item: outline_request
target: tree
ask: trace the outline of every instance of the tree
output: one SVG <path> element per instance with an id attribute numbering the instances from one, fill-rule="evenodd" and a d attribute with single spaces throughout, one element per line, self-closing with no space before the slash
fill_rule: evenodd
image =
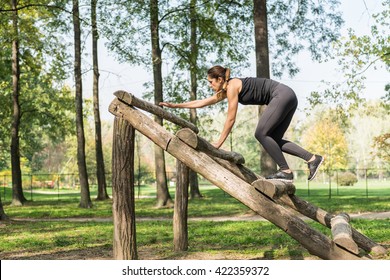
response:
<path id="1" fill-rule="evenodd" d="M 50 9 L 46 2 L 43 0 L 31 5 L 21 3 L 13 9 L 3 4 L 0 10 L 1 15 L 0 26 L 0 42 L 2 57 L 0 64 L 5 68 L 1 67 L 0 76 L 0 87 L 3 94 L 0 97 L 0 102 L 2 106 L 0 122 L 0 130 L 4 132 L 13 126 L 12 136 L 7 133 L 1 133 L 0 142 L 1 147 L 8 146 L 11 141 L 11 162 L 7 159 L 10 154 L 2 151 L 6 149 L 0 149 L 1 169 L 7 169 L 11 167 L 14 173 L 22 172 L 22 168 L 35 169 L 34 156 L 43 149 L 46 142 L 50 139 L 52 143 L 60 142 L 66 134 L 71 132 L 69 125 L 71 116 L 69 104 L 70 96 L 70 91 L 58 82 L 64 77 L 62 63 L 65 58 L 63 44 L 54 34 L 53 29 L 60 9 Z M 17 60 L 19 65 L 13 69 L 19 68 L 19 75 L 13 75 L 11 67 L 11 47 L 8 43 L 16 38 L 18 42 Z M 10 116 L 16 102 L 11 105 L 11 96 L 15 96 L 15 87 L 9 82 L 12 75 L 19 78 L 17 101 L 19 114 L 15 114 L 12 123 Z M 12 179 L 20 182 L 13 185 L 13 189 L 17 188 L 17 192 L 13 191 L 13 204 L 21 205 L 24 199 L 19 197 L 23 193 L 21 180 L 16 173 Z M 14 36 L 12 25 L 12 15 L 17 16 L 18 29 L 17 27 L 18 36 Z M 19 164 L 15 159 L 15 146 L 18 146 Z M 16 115 L 19 116 L 18 125 L 16 129 Z M 17 138 L 13 133 L 18 129 Z"/>
<path id="2" fill-rule="evenodd" d="M 13 10 L 12 23 L 13 27 L 12 50 L 12 90 L 13 110 L 11 132 L 11 155 L 12 177 L 12 205 L 23 205 L 26 200 L 23 194 L 22 185 L 22 177 L 20 165 L 20 143 L 19 138 L 20 120 L 21 116 L 19 99 L 20 89 L 20 78 L 19 43 L 19 26 L 18 19 L 17 0 L 12 0 L 11 4 Z"/>
<path id="3" fill-rule="evenodd" d="M 302 141 L 305 147 L 309 150 L 316 151 L 316 153 L 323 155 L 326 160 L 323 165 L 325 169 L 329 172 L 334 169 L 346 169 L 348 162 L 348 147 L 345 135 L 340 126 L 340 123 L 335 115 L 332 111 L 326 112 L 322 112 L 321 117 L 317 117 L 316 121 L 311 120 L 311 129 L 309 129 L 303 137 Z"/>
<path id="4" fill-rule="evenodd" d="M 364 101 L 353 110 L 351 110 L 351 116 L 348 120 L 346 129 L 348 132 L 348 138 L 350 155 L 349 156 L 354 159 L 354 168 L 361 169 L 371 167 L 375 165 L 381 166 L 386 161 L 376 156 L 380 150 L 375 149 L 378 148 L 375 144 L 375 139 L 380 139 L 383 134 L 390 130 L 390 117 L 387 110 L 380 106 L 380 100 L 365 101 Z"/>
<path id="5" fill-rule="evenodd" d="M 97 45 L 98 41 L 97 14 L 97 0 L 91 0 L 91 14 L 92 36 L 92 48 L 93 70 L 93 105 L 94 109 L 95 131 L 95 141 L 96 163 L 96 171 L 98 186 L 98 193 L 97 200 L 104 200 L 108 198 L 106 182 L 104 161 L 102 144 L 101 127 L 100 115 L 99 104 L 99 78 L 98 55 L 98 49 Z"/>
<path id="6" fill-rule="evenodd" d="M 190 79 L 191 87 L 190 96 L 190 100 L 197 100 L 197 91 L 198 85 L 197 81 L 198 63 L 199 49 L 197 39 L 198 19 L 197 12 L 197 0 L 191 0 L 189 9 L 190 27 L 190 68 Z M 193 171 L 189 169 L 189 178 L 190 194 L 191 198 L 198 198 L 202 197 L 201 193 L 200 193 L 197 174 Z M 196 109 L 190 109 L 190 122 L 196 125 L 197 123 L 197 113 Z M 178 174 L 179 179 L 183 176 L 185 179 L 185 174 Z M 183 167 L 183 172 L 187 172 L 186 168 L 180 165 L 176 165 L 182 167 Z M 182 185 L 186 187 L 186 183 Z"/>
<path id="7" fill-rule="evenodd" d="M 384 134 L 383 134 L 374 138 L 374 142 L 373 147 L 375 148 L 376 152 L 376 156 L 377 156 L 382 159 L 386 164 L 386 162 L 389 163 L 390 161 L 390 133 L 386 133 Z"/>
<path id="8" fill-rule="evenodd" d="M 347 118 L 351 116 L 352 111 L 362 102 L 362 98 L 361 94 L 365 87 L 366 71 L 371 68 L 383 68 L 388 72 L 390 68 L 390 43 L 388 33 L 390 25 L 388 18 L 390 17 L 389 0 L 383 0 L 382 4 L 384 8 L 382 12 L 372 16 L 373 20 L 370 34 L 361 35 L 361 36 L 356 35 L 356 31 L 349 29 L 347 36 L 338 41 L 335 45 L 335 52 L 330 59 L 335 59 L 340 68 L 340 74 L 343 78 L 341 82 L 335 83 L 327 82 L 325 90 L 312 92 L 309 101 L 313 106 L 320 104 L 331 104 L 337 107 L 340 112 Z M 384 104 L 390 100 L 390 83 L 384 88 L 387 92 L 383 98 Z"/>
<path id="9" fill-rule="evenodd" d="M 162 68 L 162 61 L 160 44 L 159 23 L 160 25 L 159 16 L 159 0 L 150 0 L 150 26 L 152 63 L 154 83 L 154 101 L 156 105 L 163 101 L 163 91 Z M 165 164 L 165 158 L 163 149 L 155 145 L 155 158 L 157 193 L 157 207 L 170 206 L 172 205 L 172 199 L 168 191 Z M 161 125 L 164 123 L 161 117 L 155 116 L 155 121 Z"/>
<path id="10" fill-rule="evenodd" d="M 109 48 L 116 54 L 120 61 L 133 64 L 142 64 L 153 72 L 153 93 L 154 103 L 157 104 L 163 100 L 162 68 L 162 53 L 160 41 L 161 10 L 165 10 L 168 5 L 168 1 L 163 1 L 151 0 L 147 6 L 144 1 L 137 0 L 117 3 L 110 2 L 106 4 L 105 15 L 104 20 L 106 24 L 104 30 L 104 34 L 110 39 L 107 44 Z M 165 164 L 165 158 L 163 150 L 159 147 L 155 147 L 155 159 L 157 191 L 157 207 L 168 206 L 172 206 L 172 200 L 169 193 L 166 181 Z M 157 123 L 162 123 L 161 119 L 156 116 Z M 130 22 L 128 18 L 132 19 Z"/>
<path id="11" fill-rule="evenodd" d="M 269 48 L 268 39 L 267 7 L 267 0 L 254 0 L 253 6 L 254 14 L 255 53 L 256 57 L 256 77 L 270 78 Z M 274 172 L 276 168 L 276 164 L 261 145 L 260 154 L 260 170 L 265 174 L 270 174 Z M 259 117 L 262 115 L 266 107 L 267 106 L 259 106 L 259 111 L 258 113 Z"/>
<path id="12" fill-rule="evenodd" d="M 234 68 L 234 75 L 238 74 L 240 69 L 246 66 L 248 51 L 251 47 L 251 41 L 247 35 L 247 25 L 249 21 L 247 1 L 202 1 L 193 0 L 180 2 L 177 7 L 173 7 L 164 19 L 170 27 L 166 32 L 163 48 L 167 51 L 172 68 L 168 77 L 164 80 L 167 90 L 165 96 L 166 101 L 170 99 L 174 102 L 181 102 L 185 100 L 193 100 L 205 97 L 210 91 L 200 82 L 200 77 L 206 77 L 206 71 L 211 65 L 219 63 Z M 190 172 L 191 197 L 200 197 L 196 173 Z M 197 125 L 198 113 L 196 109 L 190 109 L 189 120 Z M 183 117 L 187 118 L 180 109 L 174 111 Z M 201 133 L 208 134 L 207 130 Z"/>
<path id="13" fill-rule="evenodd" d="M 328 57 L 332 42 L 338 38 L 339 34 L 338 30 L 343 22 L 339 13 L 336 9 L 339 4 L 339 0 L 331 0 L 318 2 L 314 1 L 293 1 L 293 3 L 282 0 L 273 1 L 259 0 L 253 0 L 254 15 L 257 76 L 269 78 L 271 69 L 274 76 L 281 77 L 286 71 L 291 77 L 300 71 L 291 58 L 306 48 L 310 52 L 314 60 L 321 60 L 323 56 Z M 261 158 L 261 168 L 262 172 L 271 172 L 275 165 L 267 154 L 262 149 Z M 260 107 L 259 115 L 261 115 L 263 109 Z M 270 67 L 270 58 L 271 55 L 272 67 Z"/>
<path id="14" fill-rule="evenodd" d="M 76 90 L 75 97 L 76 119 L 77 149 L 77 161 L 78 165 L 81 194 L 80 202 L 79 206 L 83 208 L 88 208 L 92 207 L 92 203 L 90 197 L 88 178 L 85 156 L 85 141 L 83 119 L 82 77 L 81 68 L 81 35 L 79 7 L 79 0 L 73 0 L 73 8 L 72 12 L 73 16 L 74 40 L 74 75 Z"/>
<path id="15" fill-rule="evenodd" d="M 8 220 L 9 219 L 4 210 L 3 207 L 1 199 L 1 195 L 0 197 L 0 221 Z"/>

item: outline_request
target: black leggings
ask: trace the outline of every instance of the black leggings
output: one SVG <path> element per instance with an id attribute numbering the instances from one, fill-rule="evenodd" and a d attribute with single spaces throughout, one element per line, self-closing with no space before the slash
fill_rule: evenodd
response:
<path id="1" fill-rule="evenodd" d="M 256 129 L 255 136 L 272 158 L 277 164 L 281 170 L 290 169 L 282 152 L 284 152 L 301 158 L 307 161 L 314 155 L 296 144 L 286 140 L 282 139 L 290 124 L 298 104 L 297 98 L 293 90 L 283 84 L 279 84 L 273 91 L 271 100 L 264 111 L 260 119 Z"/>

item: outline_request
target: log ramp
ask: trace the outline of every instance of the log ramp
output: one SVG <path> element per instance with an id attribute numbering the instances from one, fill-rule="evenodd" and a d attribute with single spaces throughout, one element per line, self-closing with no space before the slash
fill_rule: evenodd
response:
<path id="1" fill-rule="evenodd" d="M 170 113 L 158 106 L 137 98 L 128 92 L 118 91 L 114 93 L 116 97 L 109 106 L 109 111 L 117 118 L 125 120 L 135 129 L 147 137 L 157 145 L 169 153 L 186 166 L 201 175 L 215 185 L 281 229 L 296 240 L 312 254 L 320 258 L 336 260 L 343 259 L 353 260 L 360 259 L 369 259 L 373 256 L 379 256 L 387 253 L 386 249 L 351 227 L 349 223 L 349 216 L 345 214 L 335 216 L 294 195 L 295 187 L 291 184 L 273 180 L 268 180 L 254 173 L 244 166 L 244 158 L 239 154 L 216 149 L 209 143 L 197 135 L 198 129 L 193 124 Z M 154 114 L 178 125 L 183 128 L 175 136 L 138 109 Z M 314 229 L 302 220 L 303 215 L 331 229 L 334 240 Z M 186 221 L 177 221 L 180 229 L 187 230 Z M 174 224 L 179 216 L 175 214 Z M 185 240 L 180 242 L 186 244 Z"/>

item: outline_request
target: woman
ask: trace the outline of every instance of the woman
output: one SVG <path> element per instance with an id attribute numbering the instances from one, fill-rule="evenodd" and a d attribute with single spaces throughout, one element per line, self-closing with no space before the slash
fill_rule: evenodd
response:
<path id="1" fill-rule="evenodd" d="M 297 98 L 293 90 L 285 85 L 270 79 L 260 78 L 229 78 L 230 74 L 230 70 L 218 65 L 209 69 L 207 79 L 211 88 L 215 91 L 214 95 L 202 100 L 198 100 L 182 103 L 176 103 L 161 102 L 160 105 L 175 108 L 200 108 L 217 103 L 226 98 L 228 101 L 228 108 L 227 117 L 219 139 L 217 143 L 213 144 L 216 148 L 220 148 L 229 134 L 235 122 L 239 102 L 244 105 L 267 105 L 259 121 L 255 132 L 255 136 L 279 167 L 279 171 L 274 174 L 268 176 L 265 178 L 293 182 L 293 174 L 286 161 L 283 152 L 302 158 L 307 162 L 310 173 L 307 180 L 312 180 L 315 176 L 319 168 L 323 161 L 323 157 L 319 155 L 315 155 L 307 151 L 296 144 L 284 139 L 283 136 L 290 124 L 298 104 Z"/>

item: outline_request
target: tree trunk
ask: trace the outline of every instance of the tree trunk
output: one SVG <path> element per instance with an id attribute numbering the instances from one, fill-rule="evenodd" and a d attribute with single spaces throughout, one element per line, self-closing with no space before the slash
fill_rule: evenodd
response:
<path id="1" fill-rule="evenodd" d="M 89 185 L 88 180 L 87 170 L 85 156 L 85 140 L 83 122 L 83 110 L 82 87 L 81 59 L 81 34 L 79 12 L 79 0 L 73 0 L 73 14 L 74 36 L 74 49 L 75 53 L 74 70 L 75 82 L 76 90 L 75 97 L 76 119 L 77 143 L 77 159 L 79 174 L 79 180 L 81 192 L 81 197 L 79 206 L 83 208 L 92 208 L 92 203 L 90 197 Z"/>
<path id="2" fill-rule="evenodd" d="M 101 127 L 100 115 L 99 106 L 99 80 L 98 53 L 98 32 L 97 25 L 96 12 L 97 0 L 91 0 L 91 12 L 92 34 L 92 45 L 93 67 L 93 103 L 94 109 L 95 131 L 95 140 L 96 162 L 97 181 L 98 185 L 98 191 L 97 200 L 104 200 L 109 198 L 107 191 L 104 161 L 102 144 Z"/>
<path id="3" fill-rule="evenodd" d="M 267 15 L 267 6 L 266 8 L 267 0 L 254 0 L 254 15 L 255 37 L 256 68 L 256 73 L 257 77 L 270 78 L 269 50 L 268 43 Z M 261 145 L 260 165 L 260 169 L 263 174 L 268 174 L 273 173 L 276 169 L 276 164 Z M 262 115 L 262 114 L 266 107 L 264 106 L 259 106 L 259 119 Z"/>
<path id="4" fill-rule="evenodd" d="M 177 174 L 176 179 L 177 179 L 176 186 L 176 190 L 174 208 L 173 224 L 174 244 L 174 251 L 188 251 L 188 228 L 187 224 L 188 212 L 188 196 L 189 174 L 189 168 L 185 164 L 178 160 L 177 159 L 176 166 L 176 170 Z"/>
<path id="5" fill-rule="evenodd" d="M 4 210 L 1 199 L 1 195 L 0 197 L 0 221 L 4 221 L 9 220 L 9 219 Z"/>
<path id="6" fill-rule="evenodd" d="M 191 91 L 190 96 L 190 100 L 197 100 L 197 73 L 198 69 L 197 64 L 198 56 L 197 33 L 197 12 L 196 10 L 197 0 L 191 0 L 190 7 L 190 16 L 191 32 L 190 45 L 191 49 L 190 64 L 191 62 L 190 69 Z M 191 198 L 201 198 L 202 196 L 199 189 L 198 178 L 196 173 L 190 170 L 189 181 L 190 179 L 190 190 Z M 190 122 L 196 125 L 197 123 L 197 113 L 196 109 L 190 109 Z"/>
<path id="7" fill-rule="evenodd" d="M 112 159 L 112 166 L 113 216 L 114 230 L 113 251 L 114 259 L 123 260 L 137 259 L 136 234 L 136 230 L 134 194 L 134 148 L 135 130 L 128 122 L 122 119 L 115 118 L 114 125 Z"/>
<path id="8" fill-rule="evenodd" d="M 13 30 L 14 34 L 12 42 L 12 66 L 13 88 L 13 112 L 11 132 L 11 151 L 12 183 L 12 205 L 23 205 L 26 200 L 23 193 L 22 184 L 22 177 L 20 163 L 20 155 L 19 132 L 20 122 L 21 116 L 19 100 L 20 88 L 20 76 L 19 53 L 19 38 L 18 23 L 17 0 L 12 0 L 12 9 L 14 9 L 13 18 Z"/>
<path id="9" fill-rule="evenodd" d="M 158 0 L 150 0 L 150 23 L 151 33 L 152 55 L 153 72 L 154 84 L 154 101 L 156 105 L 163 101 L 162 78 L 162 64 L 160 44 L 159 39 Z M 165 165 L 165 160 L 164 151 L 159 147 L 155 145 L 155 158 L 157 198 L 157 202 L 156 207 L 168 207 L 172 206 L 173 202 L 168 190 Z M 162 125 L 163 121 L 161 117 L 155 116 L 155 120 L 158 124 Z"/>

